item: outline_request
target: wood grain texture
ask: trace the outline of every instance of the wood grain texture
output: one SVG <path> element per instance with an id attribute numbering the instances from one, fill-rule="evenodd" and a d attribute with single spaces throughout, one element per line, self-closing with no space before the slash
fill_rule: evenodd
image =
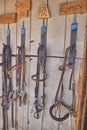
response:
<path id="1" fill-rule="evenodd" d="M 8 24 L 9 22 L 9 24 L 13 23 L 17 23 L 16 22 L 17 17 L 16 19 L 16 13 L 12 13 L 14 14 L 10 14 L 0 15 L 0 24 Z"/>
<path id="2" fill-rule="evenodd" d="M 38 9 L 38 18 L 41 19 L 45 19 L 50 18 L 49 10 L 47 6 L 48 5 L 42 5 L 44 6 L 39 6 Z"/>
<path id="3" fill-rule="evenodd" d="M 86 18 L 86 14 L 80 14 L 82 15 L 77 14 L 76 16 L 76 20 L 78 24 L 77 39 L 76 47 L 77 51 L 77 55 L 75 56 L 80 57 L 85 57 L 83 56 L 84 50 L 84 45 L 85 37 L 85 33 L 86 29 L 85 31 Z M 70 44 L 71 30 L 71 25 L 73 21 L 74 17 L 74 13 L 73 15 L 67 15 L 66 28 L 66 35 L 65 50 Z M 83 61 L 79 60 L 80 61 L 76 60 L 75 70 L 75 74 L 73 75 L 75 75 L 76 89 L 76 102 L 78 102 L 78 97 L 79 91 L 77 94 L 77 90 L 79 85 L 78 84 L 78 80 L 79 74 L 81 70 L 80 71 L 81 67 L 81 62 Z M 66 85 L 68 78 L 69 73 L 67 73 L 66 79 L 65 83 L 66 81 L 65 85 Z M 76 120 L 73 118 L 74 128 L 75 129 Z M 81 17 L 85 20 L 81 21 L 82 20 Z M 80 118 L 80 112 L 79 114 L 79 120 Z M 68 101 L 66 99 L 68 98 L 66 98 L 65 101 Z M 69 95 L 67 92 L 67 91 L 65 92 Z M 83 23 L 83 27 L 82 25 Z M 68 72 L 67 70 L 66 72 Z M 70 0 L 69 1 L 70 3 Z M 77 110 L 78 112 L 78 109 Z"/>
<path id="4" fill-rule="evenodd" d="M 75 14 L 79 14 L 87 12 L 86 11 L 87 5 L 86 1 L 78 0 L 80 1 L 75 1 L 63 3 L 60 3 L 59 8 L 59 14 L 62 15 Z"/>
<path id="5" fill-rule="evenodd" d="M 26 0 L 24 1 L 20 1 L 15 3 L 15 12 L 18 12 L 30 10 L 30 0 Z"/>
<path id="6" fill-rule="evenodd" d="M 86 81 L 87 73 L 87 65 L 86 61 L 87 57 L 87 37 L 86 39 L 87 33 L 87 28 L 86 31 L 85 39 L 84 52 L 84 58 L 82 64 L 82 65 L 81 69 L 82 67 L 81 72 L 79 78 L 78 93 L 78 102 L 77 109 L 78 107 L 77 112 L 78 110 L 76 121 L 76 130 L 83 130 L 84 126 L 85 112 L 86 108 L 87 96 L 87 79 Z M 86 28 L 87 26 L 87 17 L 86 19 Z"/>
<path id="7" fill-rule="evenodd" d="M 18 125 L 18 129 L 21 129 L 19 130 L 23 129 L 28 130 L 29 128 L 29 109 L 28 111 L 29 107 L 29 99 L 30 101 L 29 96 L 30 96 L 29 93 L 30 84 L 29 80 L 30 76 L 29 78 L 30 72 L 30 67 L 29 63 L 30 65 L 29 61 L 29 57 L 28 60 L 26 57 L 26 75 L 25 73 L 26 79 L 26 87 L 25 85 L 27 94 L 28 97 L 27 100 L 27 104 L 21 107 L 18 106 L 18 123 L 19 123 Z M 30 54 L 30 30 L 31 32 L 30 27 L 30 12 L 27 12 L 29 17 L 25 18 L 22 17 L 22 19 L 18 19 L 16 27 L 16 33 L 17 41 L 16 45 L 20 46 L 21 44 L 21 29 L 23 25 L 23 20 L 24 22 L 24 26 L 26 30 L 25 35 L 25 48 L 26 52 L 25 50 L 26 55 Z M 18 0 L 18 2 L 22 2 L 22 0 Z M 16 48 L 16 54 L 18 50 Z"/>
<path id="8" fill-rule="evenodd" d="M 4 43 L 4 25 L 0 25 L 0 53 L 2 53 L 2 49 L 3 47 L 2 43 Z M 0 15 L 4 14 L 4 1 L 5 0 L 1 1 L 0 6 Z M 0 123 L 0 129 L 2 129 L 3 122 L 2 119 L 3 117 L 1 104 L 0 107 L 0 120 L 1 118 Z M 0 88 L 0 95 L 2 95 L 2 76 L 0 76 L 0 85 L 1 83 Z M 0 64 L 2 62 L 2 58 L 0 56 Z M 0 66 L 0 74 L 2 72 L 2 68 Z M 2 102 L 2 98 L 0 98 L 0 105 Z"/>
<path id="9" fill-rule="evenodd" d="M 41 42 L 40 39 L 41 41 L 40 35 L 40 31 L 42 23 L 42 20 L 38 19 L 37 17 L 38 7 L 42 4 L 41 0 L 38 0 L 35 4 L 34 0 L 32 0 L 32 5 L 31 18 L 31 39 L 35 41 L 32 43 L 31 44 L 31 54 L 36 55 L 37 55 L 37 49 L 39 45 L 39 43 Z"/>
<path id="10" fill-rule="evenodd" d="M 27 18 L 29 13 L 27 12 L 30 11 L 30 7 L 31 9 L 30 5 L 31 7 L 30 0 L 25 0 L 27 1 L 22 1 L 16 2 L 15 7 L 15 12 L 17 13 L 17 17 L 18 19 L 22 19 Z"/>
<path id="11" fill-rule="evenodd" d="M 12 52 L 12 53 L 16 53 L 16 23 L 11 23 L 10 25 L 9 23 L 10 32 L 11 30 L 10 40 L 10 44 Z M 14 14 L 15 14 L 14 9 L 14 5 L 16 1 L 17 0 L 10 1 L 12 0 L 7 1 L 9 0 L 4 0 L 4 13 L 5 15 L 13 13 Z M 10 108 L 8 111 L 9 118 L 8 116 L 9 129 L 15 130 L 14 129 L 13 127 L 12 129 L 12 125 L 11 112 L 11 101 L 10 103 Z M 4 24 L 4 34 L 3 32 L 5 44 L 7 44 L 7 39 L 6 32 L 8 28 L 8 23 L 6 24 Z M 12 75 L 12 79 L 13 91 L 16 87 L 15 86 L 16 81 L 15 76 L 15 71 Z M 14 65 L 15 63 L 15 58 L 12 58 L 12 63 L 10 64 Z M 14 105 L 14 109 L 13 107 L 14 111 L 14 116 L 15 114 L 15 102 Z"/>
<path id="12" fill-rule="evenodd" d="M 60 11 L 58 9 L 59 3 L 67 1 L 65 0 L 58 0 L 60 1 L 55 1 L 55 4 L 53 1 L 49 2 L 51 1 L 47 1 L 50 3 L 48 5 L 51 17 L 52 18 L 48 19 L 48 24 L 47 39 L 47 49 L 48 47 L 47 52 L 48 55 L 52 55 L 56 56 L 55 55 L 59 56 L 63 56 L 64 47 L 65 41 L 65 34 L 66 22 L 65 24 L 66 20 L 66 16 L 58 16 L 60 15 L 56 12 Z"/>
<path id="13" fill-rule="evenodd" d="M 59 4 L 68 1 L 66 0 L 46 0 L 42 2 L 42 0 L 31 0 L 31 3 L 32 7 L 30 12 L 29 10 L 29 17 L 22 19 L 21 20 L 17 19 L 17 23 L 11 24 L 10 23 L 11 37 L 11 41 L 12 53 L 15 54 L 17 53 L 17 45 L 20 46 L 21 44 L 21 31 L 23 20 L 26 31 L 26 42 L 25 46 L 26 50 L 26 55 L 37 55 L 37 51 L 39 44 L 37 44 L 41 42 L 41 34 L 40 30 L 42 25 L 42 20 L 37 18 L 38 7 L 47 3 L 50 11 L 51 18 L 47 20 L 47 55 L 52 56 L 64 57 L 65 50 L 70 44 L 70 38 L 71 24 L 73 21 L 73 16 L 75 15 L 71 15 L 59 16 Z M 50 106 L 54 103 L 54 99 L 58 85 L 60 79 L 61 73 L 62 72 L 58 70 L 58 66 L 62 65 L 64 59 L 62 58 L 47 57 L 47 61 L 46 68 L 47 76 L 45 92 L 45 110 L 40 113 L 40 117 L 37 121 L 33 116 L 33 113 L 31 113 L 31 108 L 35 98 L 34 92 L 36 83 L 32 81 L 31 76 L 36 73 L 37 65 L 37 57 L 29 57 L 31 58 L 26 58 L 26 90 L 28 95 L 27 104 L 27 105 L 20 107 L 18 106 L 17 114 L 18 118 L 18 130 L 67 130 L 71 130 L 71 122 L 70 124 L 71 117 L 68 118 L 65 122 L 59 123 L 55 121 L 51 118 L 49 114 L 49 110 Z M 82 58 L 83 58 L 85 34 L 86 14 L 81 14 L 83 15 L 77 15 L 78 28 L 77 45 L 76 44 L 77 52 L 77 57 Z M 3 0 L 5 1 L 0 1 L 0 13 L 1 15 L 10 13 L 14 12 L 14 6 L 16 2 L 22 2 L 25 0 Z M 68 90 L 68 84 L 70 72 L 70 69 L 66 68 L 66 72 L 64 78 L 64 93 L 63 98 L 64 102 L 65 102 L 70 105 L 72 100 L 72 94 L 70 90 Z M 77 91 L 78 87 L 79 72 L 80 74 L 81 72 L 81 67 L 82 59 L 76 59 L 75 73 L 76 87 L 76 97 L 78 102 L 80 92 Z M 7 24 L 3 25 L 4 24 L 0 25 L 0 53 L 2 53 L 2 42 L 6 43 L 6 34 Z M 14 91 L 16 88 L 15 73 L 14 71 L 12 75 L 13 77 L 13 83 Z M 11 129 L 11 125 L 10 110 L 9 113 L 9 130 L 15 130 L 15 128 Z M 72 118 L 72 129 L 75 130 L 75 118 Z M 42 94 L 42 83 L 40 83 L 40 87 L 39 98 Z M 16 61 L 15 57 L 13 57 L 12 60 L 12 65 L 15 65 Z M 64 113 L 68 110 L 62 107 L 62 113 Z M 2 120 L 0 120 L 0 130 L 2 127 Z M 2 118 L 2 112 L 0 108 L 0 118 Z M 0 94 L 2 90 L 2 85 L 0 88 Z M 34 40 L 34 42 L 30 43 L 31 40 Z M 2 82 L 1 79 L 1 75 L 0 78 L 0 82 Z M 70 3 L 73 0 L 69 0 Z M 0 72 L 2 71 L 0 67 Z M 79 118 L 80 120 L 80 116 L 79 114 Z M 0 60 L 1 62 L 1 57 Z M 1 99 L 0 102 L 1 104 Z"/>
<path id="14" fill-rule="evenodd" d="M 17 13 L 17 19 L 20 19 L 18 20 L 23 19 L 24 19 L 28 17 L 28 11 L 21 11 Z"/>

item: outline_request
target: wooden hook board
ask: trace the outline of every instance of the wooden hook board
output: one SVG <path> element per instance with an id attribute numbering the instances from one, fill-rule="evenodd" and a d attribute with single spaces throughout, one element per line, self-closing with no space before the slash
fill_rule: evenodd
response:
<path id="1" fill-rule="evenodd" d="M 30 0 L 25 0 L 27 1 L 17 2 L 16 1 L 15 7 L 15 11 L 17 14 L 17 18 L 19 19 L 23 19 L 28 17 L 28 12 L 30 9 Z"/>
<path id="2" fill-rule="evenodd" d="M 38 12 L 38 17 L 39 19 L 50 18 L 49 10 L 48 9 L 47 5 L 42 6 L 44 5 L 40 6 L 39 5 Z"/>
<path id="3" fill-rule="evenodd" d="M 15 7 L 15 12 L 19 12 L 27 10 L 30 10 L 30 0 L 26 0 L 28 1 L 16 2 Z"/>
<path id="4" fill-rule="evenodd" d="M 87 9 L 87 2 L 86 1 L 78 0 L 79 1 L 75 1 L 63 3 L 62 2 L 59 6 L 59 15 L 63 15 L 72 14 L 76 14 L 85 13 Z"/>
<path id="5" fill-rule="evenodd" d="M 10 14 L 0 15 L 0 24 L 5 24 L 12 23 L 16 23 L 16 18 L 17 20 L 16 15 L 16 13 L 14 13 Z"/>
<path id="6" fill-rule="evenodd" d="M 22 11 L 17 14 L 17 18 L 19 19 L 23 19 L 28 17 L 28 11 L 24 10 L 26 11 Z"/>

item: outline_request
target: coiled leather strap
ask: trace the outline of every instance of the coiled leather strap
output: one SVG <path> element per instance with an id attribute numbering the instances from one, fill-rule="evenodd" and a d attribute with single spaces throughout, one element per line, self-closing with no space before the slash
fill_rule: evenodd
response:
<path id="1" fill-rule="evenodd" d="M 69 112 L 67 113 L 62 117 L 57 118 L 53 113 L 53 109 L 61 103 L 57 103 L 55 104 L 54 104 L 50 107 L 49 112 L 53 120 L 54 119 L 56 121 L 60 122 L 66 120 L 69 116 Z"/>

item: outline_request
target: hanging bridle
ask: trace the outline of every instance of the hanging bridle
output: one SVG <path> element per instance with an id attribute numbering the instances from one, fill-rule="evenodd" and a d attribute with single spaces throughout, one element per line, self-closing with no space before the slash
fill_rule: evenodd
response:
<path id="1" fill-rule="evenodd" d="M 58 86 L 58 87 L 55 98 L 55 103 L 51 106 L 49 111 L 52 118 L 56 121 L 60 122 L 66 120 L 69 116 L 71 113 L 75 118 L 76 116 L 76 103 L 75 90 L 75 86 L 74 71 L 75 67 L 76 51 L 76 42 L 77 30 L 77 26 L 78 28 L 76 21 L 73 24 L 72 22 L 71 29 L 71 42 L 70 47 L 67 48 L 65 52 L 64 62 L 63 65 L 59 66 L 59 70 L 61 70 L 62 71 L 60 79 Z M 73 91 L 72 92 L 72 102 L 70 106 L 64 103 L 63 98 L 64 89 L 64 85 L 63 81 L 66 70 L 66 66 L 67 67 L 72 70 L 71 71 L 71 72 L 69 80 L 69 90 Z M 60 110 L 61 106 L 65 107 L 65 108 L 69 110 L 67 111 L 69 112 L 65 113 L 65 115 L 61 116 Z M 56 117 L 53 112 L 54 111 L 56 107 L 60 109 L 58 109 L 59 111 L 59 117 Z M 68 58 L 68 62 L 67 64 L 67 60 Z"/>
<path id="2" fill-rule="evenodd" d="M 10 94 L 14 92 L 13 91 L 12 78 L 8 76 L 10 75 L 7 74 L 8 69 L 11 67 L 11 54 L 10 39 L 10 32 L 9 25 L 8 23 L 8 28 L 6 32 L 7 38 L 7 45 L 3 44 L 2 60 L 2 65 L 1 63 L 2 67 L 2 104 L 3 118 L 3 128 L 4 130 L 8 130 L 9 129 L 8 126 L 8 110 L 10 106 L 9 97 Z M 13 104 L 13 100 L 11 103 L 11 113 L 12 127 L 14 127 L 14 119 Z M 14 95 L 11 95 L 11 99 L 12 97 Z"/>
<path id="3" fill-rule="evenodd" d="M 26 74 L 25 69 L 26 71 L 26 67 L 25 63 L 26 65 L 25 56 L 25 31 L 26 31 L 24 27 L 24 23 L 23 21 L 23 26 L 21 30 L 21 46 L 17 46 L 18 52 L 17 56 L 16 57 L 16 65 L 15 65 L 10 68 L 9 69 L 7 72 L 7 73 L 11 78 L 12 72 L 12 71 L 16 70 L 16 93 L 14 90 L 13 94 L 13 98 L 11 99 L 10 96 L 11 98 L 11 93 L 9 96 L 9 100 L 14 100 L 13 101 L 16 99 L 19 99 L 19 106 L 23 105 L 21 104 L 25 105 L 27 102 L 27 95 L 25 87 L 26 85 L 25 76 Z"/>
<path id="4" fill-rule="evenodd" d="M 67 48 L 65 53 L 64 64 L 58 68 L 62 68 L 62 71 L 59 83 L 55 98 L 55 102 L 50 108 L 50 114 L 53 119 L 60 122 L 61 121 L 62 121 L 66 120 L 69 116 L 70 112 L 71 113 L 75 116 L 76 116 L 75 107 L 75 103 L 73 99 L 72 98 L 72 102 L 71 106 L 66 105 L 62 100 L 63 96 L 64 88 L 63 80 L 65 72 L 66 66 L 66 62 L 68 54 L 68 51 L 73 47 L 68 47 L 70 48 Z M 58 118 L 54 116 L 56 115 L 53 115 L 53 109 L 57 106 L 61 105 L 68 109 L 70 111 L 63 116 L 64 117 L 60 117 Z M 70 77 L 69 84 L 69 89 L 72 90 L 72 95 L 75 99 L 75 92 L 74 94 L 75 88 L 75 82 L 73 78 L 74 74 L 74 68 L 75 62 L 73 63 L 69 63 L 67 64 L 69 68 L 72 64 L 73 66 Z M 75 52 L 75 54 L 77 53 L 76 52 L 75 48 L 73 48 Z M 59 93 L 60 91 L 60 97 L 58 100 Z M 76 54 L 75 56 L 76 58 Z"/>
<path id="5" fill-rule="evenodd" d="M 31 77 L 32 79 L 32 80 L 36 81 L 35 94 L 35 98 L 34 105 L 32 106 L 35 106 L 36 112 L 35 111 L 34 116 L 37 120 L 39 117 L 39 112 L 40 112 L 44 109 L 45 105 L 45 91 L 44 93 L 45 89 L 46 84 L 45 86 L 45 81 L 47 78 L 46 69 L 45 71 L 46 67 L 45 69 L 46 65 L 46 29 L 45 24 L 43 19 L 43 24 L 41 28 L 41 45 L 40 43 L 37 51 L 37 73 Z M 38 100 L 39 92 L 39 82 L 43 82 L 43 95 L 41 97 L 42 102 L 40 105 Z M 40 78 L 40 73 L 44 74 L 43 75 L 43 78 Z M 33 107 L 32 109 L 31 111 L 33 111 Z"/>

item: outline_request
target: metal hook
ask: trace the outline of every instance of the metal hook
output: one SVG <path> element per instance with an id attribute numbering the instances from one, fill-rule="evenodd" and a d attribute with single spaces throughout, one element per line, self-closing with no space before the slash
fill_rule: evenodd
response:
<path id="1" fill-rule="evenodd" d="M 39 112 L 37 110 L 34 114 L 34 118 L 37 119 L 39 118 Z"/>
<path id="2" fill-rule="evenodd" d="M 34 118 L 39 119 L 39 112 L 43 111 L 41 110 L 43 109 L 37 109 L 35 113 L 34 114 Z"/>

